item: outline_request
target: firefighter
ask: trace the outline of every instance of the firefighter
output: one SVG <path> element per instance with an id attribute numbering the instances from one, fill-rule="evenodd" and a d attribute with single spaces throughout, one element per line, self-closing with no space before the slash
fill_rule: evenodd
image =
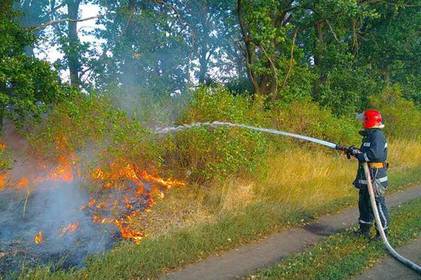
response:
<path id="1" fill-rule="evenodd" d="M 351 147 L 349 153 L 358 159 L 359 164 L 356 178 L 352 184 L 359 190 L 359 231 L 356 233 L 370 239 L 370 230 L 374 219 L 365 175 L 362 163 L 367 162 L 373 182 L 372 183 L 375 193 L 376 201 L 382 225 L 387 235 L 389 223 L 389 216 L 387 207 L 385 202 L 384 193 L 388 185 L 387 168 L 387 142 L 384 134 L 382 130 L 384 126 L 382 117 L 379 111 L 375 110 L 366 110 L 362 116 L 362 120 L 364 129 L 359 132 L 363 137 L 360 149 Z M 377 232 L 376 239 L 380 237 L 379 232 Z"/>

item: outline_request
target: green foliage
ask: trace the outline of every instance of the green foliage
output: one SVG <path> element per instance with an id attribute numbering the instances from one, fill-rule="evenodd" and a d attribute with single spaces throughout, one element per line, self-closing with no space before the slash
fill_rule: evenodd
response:
<path id="1" fill-rule="evenodd" d="M 165 156 L 166 164 L 169 168 L 183 168 L 189 174 L 191 181 L 204 182 L 214 178 L 222 178 L 243 171 L 248 172 L 253 171 L 264 155 L 268 144 L 264 136 L 256 132 L 240 129 L 231 129 L 220 127 L 209 130 L 204 127 L 183 131 L 166 140 L 167 151 Z M 214 88 L 205 87 L 196 91 L 184 114 L 178 122 L 184 123 L 207 122 L 216 120 L 252 124 L 262 115 L 262 111 L 258 112 L 251 110 L 253 105 L 247 97 L 239 96 L 234 96 L 226 90 L 220 87 Z"/>
<path id="2" fill-rule="evenodd" d="M 64 58 L 55 64 L 62 70 L 70 70 L 71 83 L 89 89 L 103 90 L 116 87 L 139 96 L 146 92 L 146 96 L 162 96 L 182 92 L 197 82 L 208 85 L 221 82 L 233 89 L 252 89 L 254 94 L 288 102 L 304 97 L 312 96 L 315 101 L 331 110 L 335 115 L 348 115 L 367 106 L 368 96 L 387 85 L 399 83 L 404 90 L 404 97 L 420 103 L 420 54 L 419 29 L 421 18 L 418 7 L 419 0 L 397 1 L 351 1 L 347 0 L 309 1 L 305 0 L 289 1 L 262 0 L 248 1 L 239 0 L 217 1 L 213 0 L 201 1 L 117 1 L 90 0 L 84 1 L 55 1 L 56 5 L 65 9 L 54 9 L 47 0 L 37 1 L 15 1 L 17 6 L 26 14 L 20 20 L 24 26 L 37 25 L 50 19 L 57 20 L 51 36 L 41 30 L 36 30 L 34 34 L 52 43 L 64 53 Z M 75 22 L 62 20 L 69 17 L 80 18 L 79 8 L 86 4 L 94 4 L 101 8 L 102 14 L 97 23 L 105 27 L 78 33 Z M 97 40 L 81 43 L 79 34 L 88 34 Z M 10 38 L 2 38 L 7 44 L 16 32 L 11 29 L 5 33 Z M 18 36 L 21 45 L 29 40 Z M 28 41 L 26 50 L 34 48 Z"/>
<path id="3" fill-rule="evenodd" d="M 54 102 L 58 100 L 64 95 L 64 91 L 58 80 L 58 75 L 51 70 L 48 63 L 24 55 L 24 47 L 33 43 L 34 39 L 33 35 L 29 32 L 21 28 L 16 21 L 16 15 L 9 6 L 8 10 L 2 10 L 0 16 L 0 41 L 2 42 L 0 48 L 0 122 L 5 117 L 9 117 L 19 125 L 23 123 L 26 118 L 39 117 L 41 113 L 45 111 L 46 105 Z"/>
<path id="4" fill-rule="evenodd" d="M 413 102 L 403 98 L 401 90 L 399 86 L 394 86 L 385 89 L 382 93 L 377 96 L 372 98 L 371 105 L 375 108 L 380 110 L 385 120 L 385 129 L 388 135 L 396 138 L 417 139 L 421 139 L 421 132 L 420 128 L 421 120 L 421 110 L 415 106 Z"/>

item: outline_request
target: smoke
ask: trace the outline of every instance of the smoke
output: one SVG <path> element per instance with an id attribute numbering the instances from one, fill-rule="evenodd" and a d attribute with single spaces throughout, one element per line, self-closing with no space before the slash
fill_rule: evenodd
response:
<path id="1" fill-rule="evenodd" d="M 121 90 L 111 95 L 113 105 L 138 121 L 146 127 L 151 127 L 171 125 L 176 122 L 184 111 L 191 97 L 188 91 L 182 93 L 178 91 L 164 95 L 154 95 L 147 90 L 143 90 L 138 88 L 133 88 L 129 89 Z"/>
<path id="2" fill-rule="evenodd" d="M 47 182 L 25 192 L 14 190 L 3 191 L 0 196 L 0 210 L 2 214 L 0 220 L 0 249 L 3 254 L 0 266 L 0 272 L 4 274 L 13 270 L 17 270 L 24 264 L 28 266 L 48 263 L 60 259 L 59 263 L 55 262 L 56 268 L 68 268 L 74 266 L 81 266 L 86 256 L 104 251 L 112 245 L 115 229 L 110 228 L 106 229 L 101 225 L 93 224 L 90 215 L 85 211 L 81 211 L 81 206 L 86 205 L 89 198 L 88 193 L 79 187 L 77 182 L 67 183 Z M 76 224 L 79 228 L 73 232 L 64 232 L 65 227 L 71 223 Z M 39 245 L 35 243 L 34 238 L 38 233 L 42 234 L 42 241 Z"/>

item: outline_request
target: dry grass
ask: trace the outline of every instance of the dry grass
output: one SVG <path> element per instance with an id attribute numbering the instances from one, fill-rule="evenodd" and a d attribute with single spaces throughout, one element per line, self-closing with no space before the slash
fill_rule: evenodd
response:
<path id="1" fill-rule="evenodd" d="M 261 199 L 281 203 L 295 207 L 302 208 L 314 207 L 348 195 L 353 191 L 351 183 L 355 174 L 356 163 L 347 160 L 337 155 L 320 150 L 309 151 L 297 148 L 293 148 L 281 154 L 276 155 L 270 159 L 268 165 L 269 167 L 267 177 L 257 185 L 256 190 L 257 196 Z"/>
<path id="2" fill-rule="evenodd" d="M 421 165 L 421 145 L 420 141 L 412 140 L 395 140 L 390 144 L 389 155 L 389 160 L 391 167 L 392 171 L 399 171 L 407 169 L 416 167 Z"/>

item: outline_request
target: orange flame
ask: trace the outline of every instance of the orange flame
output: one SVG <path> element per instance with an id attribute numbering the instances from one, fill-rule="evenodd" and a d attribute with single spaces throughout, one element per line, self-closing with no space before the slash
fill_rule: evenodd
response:
<path id="1" fill-rule="evenodd" d="M 89 200 L 88 207 L 91 209 L 102 209 L 115 208 L 124 207 L 123 215 L 119 218 L 115 219 L 108 217 L 102 217 L 96 214 L 92 216 L 93 223 L 114 224 L 118 228 L 123 238 L 131 240 L 138 244 L 144 236 L 143 232 L 133 229 L 133 220 L 140 215 L 139 202 L 143 201 L 143 205 L 142 209 L 148 211 L 154 202 L 154 197 L 164 198 L 164 194 L 160 188 L 165 188 L 180 187 L 186 184 L 181 181 L 170 179 L 166 180 L 156 175 L 152 175 L 145 170 L 139 170 L 136 165 L 124 162 L 112 162 L 107 170 L 99 168 L 95 169 L 91 174 L 92 179 L 101 183 L 104 189 L 109 189 L 113 187 L 120 188 L 118 182 L 130 182 L 135 185 L 135 189 L 130 189 L 130 193 L 122 196 L 119 200 L 115 200 L 111 202 L 98 202 L 94 199 Z M 151 184 L 149 192 L 145 194 L 145 182 Z"/>
<path id="2" fill-rule="evenodd" d="M 144 236 L 143 232 L 138 231 L 130 229 L 130 228 L 127 224 L 123 219 L 119 219 L 121 220 L 115 220 L 114 223 L 118 228 L 120 231 L 121 235 L 124 239 L 128 239 L 131 240 L 137 244 L 139 244 L 142 239 Z"/>
<path id="3" fill-rule="evenodd" d="M 53 181 L 57 181 L 72 182 L 74 178 L 73 173 L 73 165 L 71 161 L 62 156 L 60 156 L 58 162 L 58 166 L 48 175 L 48 179 Z"/>
<path id="4" fill-rule="evenodd" d="M 98 168 L 93 171 L 91 175 L 94 180 L 110 180 L 114 181 L 123 179 L 127 179 L 131 180 L 139 186 L 143 186 L 143 181 L 145 181 L 163 186 L 167 188 L 178 187 L 185 186 L 185 183 L 182 181 L 171 179 L 166 180 L 156 176 L 150 174 L 145 170 L 139 171 L 136 166 L 131 164 L 127 163 L 122 166 L 117 166 L 119 165 L 113 162 L 110 166 L 111 171 L 107 173 L 102 168 Z"/>
<path id="5" fill-rule="evenodd" d="M 0 174 L 0 192 L 6 185 L 6 174 Z"/>
<path id="6" fill-rule="evenodd" d="M 34 237 L 34 242 L 37 246 L 38 245 L 42 244 L 44 240 L 44 236 L 42 231 L 39 231 Z"/>

